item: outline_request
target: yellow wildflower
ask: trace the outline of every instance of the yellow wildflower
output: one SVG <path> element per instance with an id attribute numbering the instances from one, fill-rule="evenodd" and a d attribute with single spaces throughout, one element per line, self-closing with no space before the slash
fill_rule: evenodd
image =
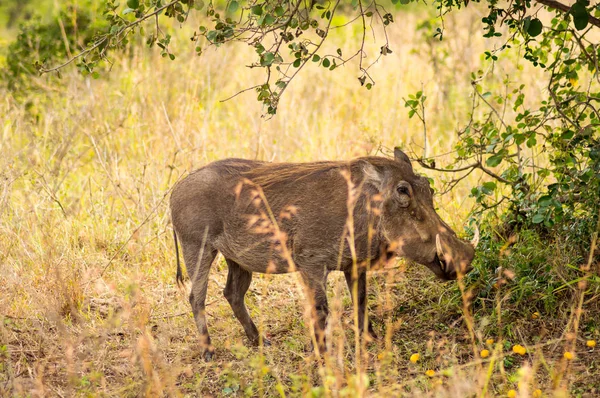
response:
<path id="1" fill-rule="evenodd" d="M 483 349 L 482 351 L 481 349 L 480 355 L 482 358 L 486 358 L 488 357 L 490 353 L 489 350 L 485 349 Z"/>
<path id="2" fill-rule="evenodd" d="M 512 398 L 516 397 L 517 394 L 515 390 L 512 389 L 507 392 L 507 396 L 508 398 Z"/>
<path id="3" fill-rule="evenodd" d="M 586 342 L 586 346 L 592 348 L 594 348 L 596 345 L 596 341 L 594 340 L 589 340 Z"/>
<path id="4" fill-rule="evenodd" d="M 517 344 L 518 345 L 513 346 L 513 352 L 518 354 L 521 355 L 525 355 L 527 351 L 525 347 L 522 346 Z"/>
<path id="5" fill-rule="evenodd" d="M 535 311 L 532 315 L 532 319 L 538 319 L 540 317 L 540 313 L 536 311 L 536 313 Z"/>
<path id="6" fill-rule="evenodd" d="M 542 391 L 539 389 L 537 389 L 533 391 L 532 396 L 534 398 L 541 398 L 542 396 Z"/>
<path id="7" fill-rule="evenodd" d="M 487 345 L 491 345 L 494 344 L 494 339 L 490 339 L 492 338 L 488 339 L 487 338 L 486 343 Z"/>
<path id="8" fill-rule="evenodd" d="M 420 358 L 420 355 L 417 353 L 411 355 L 410 360 L 412 363 L 416 363 Z"/>
<path id="9" fill-rule="evenodd" d="M 568 351 L 567 350 L 564 354 L 564 358 L 568 360 L 572 360 L 574 357 L 573 353 L 572 353 Z"/>
<path id="10" fill-rule="evenodd" d="M 425 373 L 427 376 L 432 377 L 435 375 L 435 371 L 430 369 L 431 370 L 427 370 Z"/>

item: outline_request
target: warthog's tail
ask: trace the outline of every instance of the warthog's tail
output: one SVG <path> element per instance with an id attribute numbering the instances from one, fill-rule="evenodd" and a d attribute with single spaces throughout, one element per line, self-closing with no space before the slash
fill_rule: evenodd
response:
<path id="1" fill-rule="evenodd" d="M 173 234 L 175 247 L 176 259 L 177 266 L 176 275 L 176 282 L 178 286 L 183 286 L 184 284 L 182 270 L 180 263 L 179 252 L 178 242 L 177 235 L 175 229 L 173 229 Z"/>

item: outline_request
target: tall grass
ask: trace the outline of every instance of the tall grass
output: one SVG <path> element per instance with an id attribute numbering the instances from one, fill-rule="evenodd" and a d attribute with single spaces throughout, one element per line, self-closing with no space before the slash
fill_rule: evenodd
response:
<path id="1" fill-rule="evenodd" d="M 0 395 L 23 396 L 156 396 L 289 395 L 338 396 L 402 394 L 408 396 L 495 396 L 515 391 L 526 397 L 539 388 L 546 394 L 563 391 L 574 380 L 597 375 L 597 358 L 578 346 L 578 362 L 563 358 L 563 347 L 573 353 L 577 327 L 585 300 L 582 294 L 570 317 L 568 303 L 556 314 L 564 331 L 542 331 L 546 324 L 537 320 L 538 341 L 521 341 L 518 336 L 487 335 L 489 318 L 470 315 L 471 288 L 462 286 L 462 300 L 456 298 L 457 286 L 438 283 L 422 268 L 399 261 L 394 267 L 371 273 L 368 304 L 381 340 L 364 345 L 361 356 L 356 354 L 351 300 L 340 274 L 330 278 L 330 339 L 334 346 L 325 362 L 315 361 L 308 349 L 311 339 L 301 290 L 294 275 L 256 276 L 246 299 L 252 316 L 272 341 L 272 348 L 246 348 L 243 332 L 222 295 L 226 277 L 224 262 L 219 257 L 209 280 L 208 321 L 218 356 L 208 364 L 201 359 L 197 334 L 185 291 L 176 288 L 174 255 L 166 202 L 171 186 L 190 171 L 217 159 L 237 157 L 275 161 L 305 161 L 352 158 L 369 154 L 391 155 L 390 149 L 399 145 L 419 156 L 423 149 L 423 125 L 407 116 L 403 98 L 421 89 L 425 93 L 428 149 L 443 163 L 457 138 L 455 132 L 471 113 L 471 70 L 487 67 L 481 55 L 486 45 L 479 31 L 480 10 L 472 9 L 446 20 L 446 40 L 439 44 L 416 26 L 430 15 L 422 11 L 400 13 L 390 33 L 393 53 L 371 69 L 377 84 L 371 92 L 358 85 L 356 64 L 331 71 L 307 68 L 286 92 L 276 117 L 267 121 L 252 93 L 221 101 L 260 80 L 260 72 L 244 67 L 252 50 L 243 45 L 210 49 L 200 57 L 181 44 L 175 63 L 133 46 L 122 59 L 117 57 L 110 73 L 96 81 L 66 72 L 59 85 L 51 86 L 41 78 L 44 93 L 32 93 L 26 101 L 16 102 L 7 91 L 1 95 L 0 167 Z M 440 216 L 459 232 L 472 206 L 469 189 L 481 177 L 473 176 L 437 200 Z M 488 79 L 491 90 L 500 88 L 504 79 L 526 83 L 530 99 L 540 87 L 540 75 L 509 56 L 494 67 L 497 78 Z M 331 38 L 332 48 L 359 45 L 351 28 L 338 30 Z M 503 317 L 504 299 L 500 294 L 489 302 L 490 316 Z M 526 346 L 526 355 L 511 352 L 516 343 Z M 377 43 L 369 43 L 368 52 L 378 54 Z M 499 285 L 511 274 L 497 274 Z M 189 31 L 174 31 L 184 40 Z M 597 380 L 587 391 L 598 391 Z M 413 353 L 421 357 L 413 363 L 409 359 Z M 481 349 L 490 351 L 483 359 Z"/>

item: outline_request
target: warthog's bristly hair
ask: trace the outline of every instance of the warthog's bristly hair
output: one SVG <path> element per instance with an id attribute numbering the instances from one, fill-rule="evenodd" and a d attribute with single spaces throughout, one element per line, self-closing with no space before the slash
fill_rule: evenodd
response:
<path id="1" fill-rule="evenodd" d="M 395 167 L 404 169 L 408 180 L 412 180 L 415 177 L 411 167 L 390 159 L 379 157 L 365 157 L 347 161 L 328 161 L 308 163 L 264 163 L 257 167 L 241 173 L 254 183 L 264 188 L 267 188 L 276 184 L 298 182 L 303 179 L 318 174 L 325 173 L 333 170 L 350 169 L 356 172 L 361 172 L 355 168 L 362 163 L 367 162 L 377 168 Z"/>

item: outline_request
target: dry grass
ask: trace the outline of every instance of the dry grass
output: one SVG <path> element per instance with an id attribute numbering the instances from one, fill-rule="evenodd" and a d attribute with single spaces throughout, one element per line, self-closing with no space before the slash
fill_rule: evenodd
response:
<path id="1" fill-rule="evenodd" d="M 250 93 L 225 103 L 219 101 L 258 81 L 260 75 L 242 66 L 250 50 L 243 45 L 207 51 L 198 59 L 190 49 L 180 49 L 175 63 L 136 48 L 105 79 L 87 80 L 69 72 L 46 96 L 32 95 L 29 105 L 18 104 L 2 92 L 0 160 L 0 396 L 169 396 L 276 395 L 353 396 L 357 394 L 456 397 L 505 395 L 512 388 L 525 398 L 537 387 L 548 394 L 565 386 L 551 381 L 563 362 L 560 329 L 532 340 L 535 331 L 516 342 L 527 346 L 528 355 L 511 354 L 511 346 L 490 345 L 487 360 L 477 354 L 485 345 L 485 319 L 473 320 L 475 341 L 469 338 L 456 286 L 438 283 L 421 267 L 403 264 L 370 275 L 370 308 L 381 340 L 370 344 L 363 358 L 355 358 L 351 303 L 340 274 L 330 278 L 332 352 L 326 362 L 318 362 L 307 352 L 310 342 L 304 316 L 303 297 L 294 275 L 256 276 L 246 299 L 251 313 L 274 344 L 267 349 L 246 348 L 242 330 L 221 293 L 227 276 L 221 258 L 213 269 L 209 285 L 208 321 L 218 355 L 212 363 L 202 361 L 186 292 L 176 289 L 174 256 L 166 200 L 174 182 L 192 170 L 214 160 L 233 156 L 280 161 L 343 159 L 384 152 L 399 144 L 420 154 L 423 126 L 408 118 L 402 98 L 422 88 L 427 96 L 427 126 L 431 153 L 446 154 L 457 138 L 454 132 L 468 117 L 471 87 L 468 73 L 480 66 L 484 43 L 477 31 L 481 14 L 472 10 L 446 20 L 447 38 L 443 46 L 429 46 L 415 28 L 422 13 L 399 14 L 391 35 L 393 53 L 372 70 L 378 85 L 371 91 L 359 88 L 356 69 L 350 66 L 331 72 L 308 67 L 286 94 L 275 119 L 263 120 L 260 107 Z M 442 217 L 459 232 L 472 205 L 468 193 L 477 176 L 437 200 Z M 597 379 L 599 365 L 594 353 L 579 349 L 575 368 L 563 373 L 568 381 Z M 537 73 L 508 59 L 496 66 L 498 75 L 526 82 L 532 98 L 539 89 Z M 349 29 L 332 37 L 334 43 L 357 44 Z M 518 364 L 508 371 L 501 365 L 505 357 Z M 418 363 L 408 361 L 412 353 L 421 353 Z M 514 328 L 528 330 L 528 320 Z M 432 377 L 425 375 L 427 369 L 436 370 Z M 499 87 L 502 78 L 489 82 Z"/>

